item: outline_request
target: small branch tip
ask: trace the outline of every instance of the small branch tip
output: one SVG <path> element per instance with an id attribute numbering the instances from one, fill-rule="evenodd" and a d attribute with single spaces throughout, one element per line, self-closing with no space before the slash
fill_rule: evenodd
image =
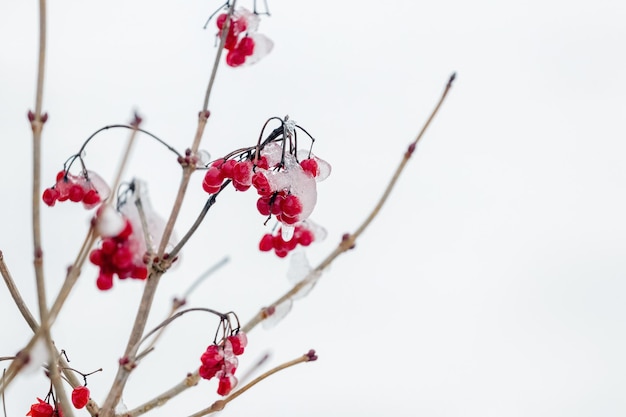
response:
<path id="1" fill-rule="evenodd" d="M 132 127 L 137 128 L 139 127 L 143 120 L 135 110 L 132 122 L 130 124 Z"/>
<path id="2" fill-rule="evenodd" d="M 317 357 L 316 352 L 314 349 L 310 349 L 305 355 L 307 357 L 307 361 L 314 361 L 318 359 L 318 355 Z"/>
<path id="3" fill-rule="evenodd" d="M 448 86 L 450 86 L 456 78 L 457 73 L 455 72 L 453 72 L 449 79 L 448 84 Z"/>

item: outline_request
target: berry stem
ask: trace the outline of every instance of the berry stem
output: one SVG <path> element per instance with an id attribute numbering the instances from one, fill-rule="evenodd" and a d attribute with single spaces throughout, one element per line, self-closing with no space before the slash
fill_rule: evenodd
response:
<path id="1" fill-rule="evenodd" d="M 211 195 L 207 200 L 201 211 L 196 219 L 190 228 L 187 232 L 173 249 L 170 253 L 170 258 L 175 258 L 198 228 L 208 212 L 211 207 L 215 204 L 217 197 L 231 182 L 231 180 L 226 180 L 222 185 L 219 191 Z"/>
<path id="2" fill-rule="evenodd" d="M 207 312 L 218 316 L 223 320 L 227 320 L 227 314 L 224 314 L 212 309 L 208 308 L 203 308 L 199 307 L 197 308 L 191 308 L 179 311 L 179 312 L 172 315 L 166 319 L 149 332 L 139 341 L 137 346 L 135 350 L 138 351 L 139 346 L 143 343 L 154 334 L 160 330 L 162 330 L 176 319 L 187 313 L 192 312 L 198 311 Z M 154 345 L 154 341 L 150 345 L 150 346 L 137 355 L 135 359 L 136 361 L 145 356 L 148 352 L 152 350 L 152 346 Z"/>

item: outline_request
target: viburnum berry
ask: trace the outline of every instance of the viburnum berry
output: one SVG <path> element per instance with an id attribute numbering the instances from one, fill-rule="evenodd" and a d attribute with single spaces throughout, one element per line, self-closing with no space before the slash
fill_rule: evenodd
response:
<path id="1" fill-rule="evenodd" d="M 244 36 L 240 41 L 237 47 L 237 51 L 238 50 L 245 56 L 249 56 L 253 54 L 254 52 L 255 43 L 253 39 L 248 36 Z"/>
<path id="2" fill-rule="evenodd" d="M 240 161 L 233 166 L 232 173 L 233 186 L 239 191 L 246 191 L 252 184 L 252 161 Z"/>
<path id="3" fill-rule="evenodd" d="M 38 417 L 52 417 L 54 412 L 53 408 L 48 402 L 44 401 L 37 397 L 38 403 L 32 404 L 29 411 L 25 416 Z"/>
<path id="4" fill-rule="evenodd" d="M 85 386 L 78 386 L 73 389 L 71 396 L 71 401 L 75 408 L 80 409 L 84 407 L 88 403 L 90 396 L 90 390 Z"/>
<path id="5" fill-rule="evenodd" d="M 217 393 L 220 395 L 224 396 L 228 395 L 237 384 L 237 378 L 232 375 L 225 375 L 221 377 L 220 376 Z"/>
<path id="6" fill-rule="evenodd" d="M 302 211 L 302 204 L 298 198 L 298 197 L 292 194 L 288 194 L 281 202 L 281 208 L 283 215 L 290 217 L 297 217 Z"/>
<path id="7" fill-rule="evenodd" d="M 232 49 L 234 50 L 230 50 L 226 56 L 226 64 L 232 67 L 237 67 L 241 65 L 245 62 L 245 54 L 240 51 L 237 49 Z"/>
<path id="8" fill-rule="evenodd" d="M 224 180 L 224 176 L 222 172 L 219 168 L 213 166 L 208 169 L 206 173 L 202 184 L 203 188 L 207 193 L 212 194 L 216 193 L 219 191 Z"/>
<path id="9" fill-rule="evenodd" d="M 273 243 L 273 235 L 269 233 L 265 234 L 265 236 L 264 234 L 259 243 L 259 249 L 262 251 L 269 251 L 273 249 L 274 248 Z"/>
<path id="10" fill-rule="evenodd" d="M 265 174 L 261 172 L 255 172 L 252 176 L 251 182 L 254 187 L 259 195 L 264 196 L 269 196 L 272 192 L 270 184 Z"/>
<path id="11" fill-rule="evenodd" d="M 51 207 L 55 205 L 57 200 L 58 199 L 60 194 L 59 193 L 55 188 L 48 188 L 44 190 L 42 197 L 42 199 L 45 204 Z"/>
<path id="12" fill-rule="evenodd" d="M 319 172 L 319 168 L 317 163 L 315 159 L 311 158 L 307 159 L 305 159 L 300 162 L 300 164 L 304 171 L 309 174 L 313 177 L 317 176 Z"/>
<path id="13" fill-rule="evenodd" d="M 247 345 L 247 337 L 244 332 L 240 332 L 235 335 L 230 336 L 226 339 L 231 342 L 233 353 L 236 355 L 240 355 L 244 353 L 244 349 Z"/>

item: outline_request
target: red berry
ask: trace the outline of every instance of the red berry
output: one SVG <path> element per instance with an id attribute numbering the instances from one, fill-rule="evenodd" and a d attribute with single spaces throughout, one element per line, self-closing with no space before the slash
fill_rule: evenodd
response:
<path id="1" fill-rule="evenodd" d="M 66 172 L 64 171 L 60 171 L 57 173 L 56 180 L 58 182 L 59 182 L 63 180 L 66 174 Z"/>
<path id="2" fill-rule="evenodd" d="M 112 263 L 116 268 L 121 269 L 127 269 L 132 266 L 133 258 L 133 254 L 131 250 L 127 247 L 118 247 L 117 251 L 113 255 L 111 259 Z"/>
<path id="3" fill-rule="evenodd" d="M 261 156 L 256 162 L 256 166 L 262 169 L 269 169 L 269 165 L 266 157 L 265 156 Z"/>
<path id="4" fill-rule="evenodd" d="M 281 202 L 281 208 L 283 215 L 293 218 L 297 218 L 297 216 L 301 213 L 303 208 L 302 204 L 297 196 L 293 194 L 288 194 Z"/>
<path id="5" fill-rule="evenodd" d="M 99 203 L 101 200 L 99 193 L 94 189 L 89 189 L 85 194 L 82 200 L 84 204 L 89 206 L 92 205 Z"/>
<path id="6" fill-rule="evenodd" d="M 75 184 L 70 187 L 69 192 L 69 200 L 73 202 L 81 202 L 85 194 L 85 191 L 82 186 L 78 184 Z"/>
<path id="7" fill-rule="evenodd" d="M 314 240 L 314 234 L 308 229 L 297 229 L 295 233 L 294 234 L 294 239 L 297 239 L 298 243 L 303 246 L 307 246 L 311 244 Z"/>
<path id="8" fill-rule="evenodd" d="M 264 235 L 261 239 L 259 243 L 259 249 L 262 251 L 269 251 L 274 248 L 273 247 L 273 236 L 269 233 Z"/>
<path id="9" fill-rule="evenodd" d="M 255 172 L 252 177 L 252 184 L 257 191 L 259 195 L 264 196 L 269 196 L 272 192 L 269 182 L 266 176 L 261 172 Z"/>
<path id="10" fill-rule="evenodd" d="M 76 409 L 80 409 L 84 407 L 88 403 L 90 395 L 90 390 L 85 386 L 78 386 L 72 391 L 71 398 L 72 403 Z"/>
<path id="11" fill-rule="evenodd" d="M 233 31 L 235 35 L 238 35 L 243 32 L 247 29 L 247 22 L 244 18 L 240 18 L 238 19 L 233 19 L 231 23 L 231 26 Z"/>
<path id="12" fill-rule="evenodd" d="M 254 50 L 255 44 L 254 40 L 250 37 L 246 36 L 246 37 L 242 38 L 239 43 L 237 47 L 238 50 L 242 52 L 245 56 L 249 56 L 253 54 Z"/>
<path id="13" fill-rule="evenodd" d="M 140 280 L 146 279 L 148 275 L 148 271 L 146 266 L 140 265 L 142 266 L 136 266 L 133 268 L 131 276 L 136 279 L 142 279 Z"/>
<path id="14" fill-rule="evenodd" d="M 101 271 L 97 279 L 96 284 L 98 288 L 99 289 L 105 291 L 103 290 L 108 290 L 112 288 L 113 284 L 113 275 L 104 273 Z"/>
<path id="15" fill-rule="evenodd" d="M 89 259 L 91 263 L 97 266 L 102 266 L 103 264 L 103 252 L 99 249 L 95 249 L 90 252 Z"/>
<path id="16" fill-rule="evenodd" d="M 277 215 L 277 220 L 285 224 L 292 225 L 297 223 L 298 221 L 298 216 L 289 216 L 284 213 L 282 213 Z"/>
<path id="17" fill-rule="evenodd" d="M 54 206 L 59 196 L 59 192 L 54 188 L 47 188 L 44 192 L 42 196 L 42 200 L 43 200 L 45 204 L 51 207 Z"/>
<path id="18" fill-rule="evenodd" d="M 117 242 L 112 238 L 106 238 L 102 240 L 101 246 L 101 250 L 103 254 L 109 256 L 113 254 L 114 254 L 117 249 Z"/>
<path id="19" fill-rule="evenodd" d="M 52 406 L 39 398 L 37 397 L 38 403 L 31 405 L 30 409 L 26 416 L 39 417 L 52 417 L 54 411 Z"/>
<path id="20" fill-rule="evenodd" d="M 220 168 L 224 177 L 232 179 L 233 177 L 233 169 L 234 167 L 237 163 L 237 161 L 230 159 L 223 163 Z"/>
<path id="21" fill-rule="evenodd" d="M 274 196 L 274 199 L 270 207 L 272 215 L 278 215 L 282 213 L 282 201 L 285 199 L 284 194 L 278 194 Z"/>
<path id="22" fill-rule="evenodd" d="M 300 164 L 304 171 L 313 177 L 317 176 L 319 172 L 319 168 L 317 163 L 315 159 L 309 158 L 311 159 L 306 159 L 301 161 Z"/>
<path id="23" fill-rule="evenodd" d="M 244 353 L 244 348 L 246 347 L 247 343 L 247 337 L 245 333 L 241 332 L 236 335 L 232 336 L 229 336 L 228 339 L 231 343 L 233 352 L 236 355 L 240 355 Z"/>
<path id="24" fill-rule="evenodd" d="M 226 50 L 233 51 L 235 50 L 238 42 L 238 38 L 236 34 L 235 36 L 233 33 L 232 24 L 231 27 L 225 41 L 224 47 Z"/>
<path id="25" fill-rule="evenodd" d="M 210 186 L 221 186 L 224 179 L 224 176 L 220 168 L 213 166 L 208 169 L 205 175 L 204 180 L 205 183 Z"/>
<path id="26" fill-rule="evenodd" d="M 227 18 L 227 14 L 225 13 L 223 13 L 219 15 L 216 20 L 217 27 L 220 29 L 222 29 Z"/>
<path id="27" fill-rule="evenodd" d="M 226 64 L 232 67 L 236 67 L 242 65 L 245 61 L 245 54 L 244 54 L 240 51 L 236 49 L 234 49 L 229 51 L 226 57 Z"/>
<path id="28" fill-rule="evenodd" d="M 206 173 L 202 184 L 203 188 L 207 193 L 212 194 L 216 193 L 220 190 L 222 182 L 223 182 L 224 178 L 220 169 L 214 166 L 208 169 Z"/>
<path id="29" fill-rule="evenodd" d="M 264 197 L 260 197 L 257 201 L 257 209 L 261 215 L 266 216 L 270 215 L 271 210 L 270 205 L 270 199 L 269 195 Z"/>
<path id="30" fill-rule="evenodd" d="M 224 396 L 228 395 L 235 386 L 237 383 L 237 379 L 232 375 L 227 375 L 220 378 L 219 381 L 217 393 L 220 395 Z"/>
<path id="31" fill-rule="evenodd" d="M 233 176 L 233 187 L 239 191 L 245 191 L 251 187 L 252 183 L 252 163 L 249 161 L 242 161 L 236 163 L 233 168 L 232 172 Z"/>

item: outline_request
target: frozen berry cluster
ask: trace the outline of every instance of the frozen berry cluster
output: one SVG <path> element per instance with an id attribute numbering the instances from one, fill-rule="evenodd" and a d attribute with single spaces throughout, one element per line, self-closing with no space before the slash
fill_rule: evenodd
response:
<path id="1" fill-rule="evenodd" d="M 215 344 L 209 345 L 200 358 L 202 364 L 199 369 L 199 375 L 206 380 L 216 377 L 219 379 L 217 393 L 223 396 L 228 395 L 238 382 L 234 374 L 238 365 L 238 356 L 244 353 L 247 342 L 246 334 L 242 332 L 237 333 L 227 337 L 221 345 Z"/>
<path id="2" fill-rule="evenodd" d="M 315 239 L 315 235 L 312 230 L 306 227 L 305 223 L 301 223 L 296 225 L 291 239 L 285 240 L 281 228 L 279 228 L 276 234 L 266 233 L 261 239 L 259 243 L 259 249 L 262 251 L 269 251 L 274 250 L 274 253 L 279 257 L 285 257 L 299 245 L 305 247 L 310 245 Z"/>
<path id="3" fill-rule="evenodd" d="M 273 216 L 287 231 L 273 235 L 269 233 L 262 237 L 259 247 L 262 251 L 273 251 L 280 257 L 284 257 L 298 245 L 307 246 L 314 240 L 314 234 L 302 223 L 311 215 L 317 200 L 317 182 L 324 180 L 330 173 L 330 165 L 307 150 L 285 152 L 282 146 L 290 146 L 281 141 L 267 143 L 257 152 L 248 151 L 237 156 L 220 159 L 210 164 L 205 174 L 202 185 L 204 191 L 210 194 L 218 193 L 224 186 L 225 181 L 231 181 L 236 190 L 243 191 L 254 188 L 258 195 L 256 206 L 258 212 L 269 219 Z"/>
<path id="4" fill-rule="evenodd" d="M 85 171 L 79 175 L 73 175 L 64 170 L 57 173 L 56 184 L 44 190 L 42 197 L 43 202 L 47 205 L 53 207 L 57 201 L 63 202 L 68 200 L 74 202 L 82 202 L 86 209 L 90 209 L 96 207 L 104 199 L 108 197 L 110 190 L 104 181 L 96 174 L 90 171 Z"/>
<path id="5" fill-rule="evenodd" d="M 271 51 L 273 44 L 268 38 L 256 32 L 260 21 L 259 16 L 243 8 L 236 10 L 232 15 L 226 36 L 224 47 L 228 52 L 226 56 L 226 64 L 232 67 L 236 67 L 246 64 L 251 64 L 257 61 Z M 218 29 L 218 36 L 221 36 L 227 19 L 227 14 L 223 13 L 218 16 L 216 22 Z"/>
<path id="6" fill-rule="evenodd" d="M 108 290 L 112 288 L 114 275 L 116 275 L 121 279 L 131 278 L 143 280 L 147 278 L 148 272 L 147 268 L 143 260 L 143 254 L 140 249 L 140 245 L 137 238 L 133 233 L 133 226 L 129 220 L 125 218 L 125 225 L 122 231 L 116 235 L 111 237 L 104 237 L 100 243 L 99 248 L 93 249 L 90 253 L 89 258 L 92 263 L 100 268 L 99 274 L 96 282 L 97 286 L 100 290 Z"/>

